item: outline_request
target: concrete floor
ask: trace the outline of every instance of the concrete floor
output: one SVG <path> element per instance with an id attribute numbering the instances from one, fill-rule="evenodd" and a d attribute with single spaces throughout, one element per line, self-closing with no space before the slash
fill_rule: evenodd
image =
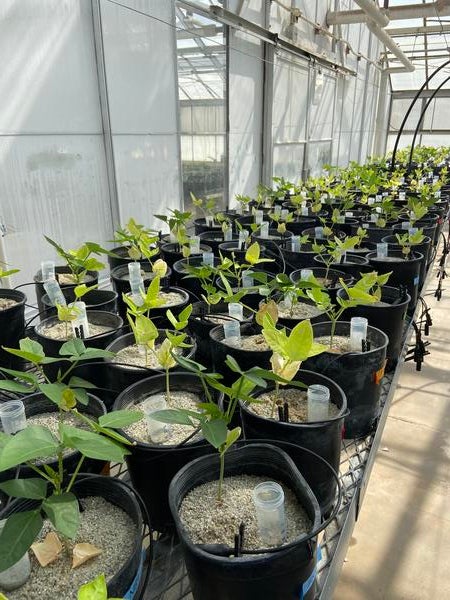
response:
<path id="1" fill-rule="evenodd" d="M 430 330 L 430 355 L 426 357 L 421 372 L 416 372 L 414 362 L 404 363 L 360 515 L 355 527 L 348 552 L 334 596 L 334 600 L 439 600 L 450 599 L 450 328 L 450 278 L 444 280 L 444 292 L 440 303 L 432 297 L 438 280 L 432 277 L 425 298 L 431 309 L 433 324 Z"/>

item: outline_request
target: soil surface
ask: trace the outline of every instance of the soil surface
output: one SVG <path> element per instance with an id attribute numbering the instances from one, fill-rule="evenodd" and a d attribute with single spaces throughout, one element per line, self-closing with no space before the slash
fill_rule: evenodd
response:
<path id="1" fill-rule="evenodd" d="M 146 418 L 139 421 L 128 426 L 122 430 L 132 438 L 139 442 L 161 445 L 176 445 L 181 443 L 190 435 L 194 432 L 195 426 L 172 424 L 167 424 L 165 433 L 166 437 L 163 441 L 154 442 L 151 438 L 148 431 Z M 167 402 L 167 408 L 176 408 L 185 409 L 198 412 L 197 403 L 201 400 L 198 395 L 190 392 L 178 391 L 171 391 L 170 398 Z M 144 414 L 144 408 L 145 402 L 153 395 L 149 395 L 140 402 L 134 404 L 130 404 L 127 408 L 131 410 L 141 410 Z"/>
<path id="2" fill-rule="evenodd" d="M 188 531 L 193 542 L 197 544 L 224 544 L 230 547 L 234 547 L 234 536 L 237 532 L 241 523 L 245 525 L 243 548 L 255 550 L 269 546 L 261 540 L 259 535 L 255 508 L 252 495 L 254 487 L 271 478 L 249 475 L 225 477 L 221 502 L 217 502 L 218 481 L 209 482 L 193 489 L 183 500 L 180 511 L 180 518 Z M 311 522 L 304 510 L 299 504 L 293 492 L 279 481 L 285 494 L 286 538 L 285 543 L 289 543 L 311 529 Z"/>
<path id="3" fill-rule="evenodd" d="M 129 557 L 133 549 L 136 528 L 129 516 L 121 509 L 99 497 L 89 497 L 80 501 L 84 511 L 80 513 L 80 525 L 76 539 L 67 541 L 69 553 L 63 551 L 57 560 L 44 568 L 40 566 L 32 551 L 29 552 L 32 567 L 31 576 L 23 586 L 13 591 L 6 592 L 7 600 L 76 600 L 78 588 L 85 583 L 92 580 L 100 573 L 104 573 L 107 581 L 115 575 Z M 71 569 L 72 561 L 72 549 L 75 543 L 89 543 L 102 550 L 101 554 L 75 569 Z M 44 526 L 36 541 L 42 541 L 49 532 L 54 530 L 49 521 L 45 521 Z"/>
<path id="4" fill-rule="evenodd" d="M 316 306 L 301 302 L 294 303 L 292 308 L 283 301 L 278 304 L 278 312 L 280 318 L 295 319 L 295 320 L 312 318 L 324 313 L 318 308 Z"/>
<path id="5" fill-rule="evenodd" d="M 27 417 L 27 425 L 39 425 L 47 427 L 54 435 L 58 437 L 59 417 L 59 411 L 54 412 L 47 412 Z M 64 423 L 67 425 L 79 428 L 85 430 L 89 430 L 88 425 L 70 413 L 66 413 L 64 416 Z M 73 453 L 74 449 L 66 448 L 64 450 L 63 455 L 67 455 Z M 53 458 L 49 458 L 44 462 L 49 462 L 57 458 L 55 455 Z M 94 417 L 88 416 L 94 420 L 98 420 Z"/>
<path id="6" fill-rule="evenodd" d="M 43 328 L 39 332 L 44 336 L 52 339 L 61 340 L 67 340 L 75 337 L 70 323 L 67 324 L 67 331 L 68 335 L 66 335 L 66 322 L 58 322 L 54 324 Z M 89 322 L 89 338 L 86 339 L 112 331 L 113 328 L 109 326 L 93 324 Z"/>
<path id="7" fill-rule="evenodd" d="M 328 347 L 328 351 L 331 352 L 340 354 L 352 351 L 350 350 L 350 337 L 346 336 L 339 336 L 335 335 L 333 338 L 333 345 L 330 349 L 330 343 L 331 339 L 330 336 L 325 336 L 315 337 L 314 340 L 317 343 L 322 344 Z"/>
<path id="8" fill-rule="evenodd" d="M 244 350 L 253 351 L 267 351 L 270 349 L 267 343 L 262 334 L 257 334 L 255 335 L 238 337 L 234 336 L 221 340 L 223 344 Z"/>
<path id="9" fill-rule="evenodd" d="M 122 363 L 123 368 L 127 368 L 124 364 L 131 366 L 129 367 L 137 366 L 160 370 L 163 368 L 156 357 L 155 352 L 160 348 L 161 344 L 155 344 L 154 352 L 149 349 L 146 357 L 145 349 L 135 344 L 133 344 L 119 350 L 111 360 L 111 362 Z M 181 353 L 180 347 L 173 350 L 176 355 Z"/>
<path id="10" fill-rule="evenodd" d="M 0 298 L 0 311 L 8 309 L 17 304 L 19 303 L 16 300 L 7 298 Z"/>
<path id="11" fill-rule="evenodd" d="M 301 423 L 308 422 L 308 403 L 306 390 L 291 388 L 280 388 L 277 398 L 274 389 L 259 395 L 257 399 L 263 403 L 255 403 L 248 406 L 249 410 L 262 417 L 269 418 L 279 421 L 278 412 L 276 408 L 273 417 L 271 417 L 274 399 L 276 406 L 283 406 L 287 401 L 289 410 L 289 422 L 294 423 Z M 330 402 L 328 417 L 333 418 L 339 414 L 340 410 L 336 405 Z"/>

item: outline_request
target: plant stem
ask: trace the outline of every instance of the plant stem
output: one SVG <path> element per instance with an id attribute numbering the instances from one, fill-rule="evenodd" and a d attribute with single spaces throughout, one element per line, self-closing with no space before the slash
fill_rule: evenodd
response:
<path id="1" fill-rule="evenodd" d="M 84 460 L 84 455 L 81 455 L 81 456 L 78 462 L 75 470 L 71 478 L 66 490 L 67 494 L 71 489 L 79 472 Z"/>
<path id="2" fill-rule="evenodd" d="M 54 485 L 55 485 L 55 483 L 53 479 L 31 462 L 27 460 L 26 464 L 34 471 L 39 474 L 39 476 L 48 481 Z"/>
<path id="3" fill-rule="evenodd" d="M 225 454 L 224 452 L 220 452 L 220 467 L 219 480 L 217 497 L 217 501 L 221 503 L 222 497 L 222 491 L 224 475 L 225 459 Z"/>
<path id="4" fill-rule="evenodd" d="M 165 373 L 166 387 L 166 400 L 168 404 L 170 401 L 170 382 L 169 367 L 166 367 Z"/>
<path id="5" fill-rule="evenodd" d="M 274 416 L 275 408 L 279 395 L 279 383 L 277 380 L 275 383 L 275 395 L 274 399 L 272 403 L 271 414 L 271 418 L 275 417 Z"/>

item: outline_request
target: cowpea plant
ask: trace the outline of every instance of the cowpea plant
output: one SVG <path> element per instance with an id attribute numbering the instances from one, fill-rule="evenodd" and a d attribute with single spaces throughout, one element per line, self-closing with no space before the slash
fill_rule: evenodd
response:
<path id="1" fill-rule="evenodd" d="M 65 250 L 58 243 L 46 236 L 44 236 L 48 243 L 53 246 L 61 258 L 65 260 L 70 272 L 73 283 L 80 284 L 84 281 L 88 271 L 99 271 L 105 268 L 105 265 L 92 255 L 107 254 L 111 254 L 98 244 L 93 242 L 86 242 L 77 249 Z"/>
<path id="2" fill-rule="evenodd" d="M 118 411 L 100 416 L 96 421 L 78 410 L 78 405 L 87 405 L 89 401 L 87 390 L 96 387 L 84 379 L 71 375 L 74 369 L 84 361 L 114 356 L 110 352 L 93 348 L 86 348 L 81 340 L 76 338 L 63 344 L 57 357 L 47 357 L 39 343 L 26 338 L 20 341 L 19 349 L 5 348 L 8 352 L 32 363 L 41 377 L 31 372 L 22 372 L 4 368 L 0 369 L 16 379 L 0 381 L 0 389 L 27 394 L 39 391 L 58 407 L 58 429 L 55 434 L 43 425 L 30 425 L 13 435 L 0 433 L 0 472 L 5 472 L 25 464 L 38 475 L 32 478 L 14 478 L 0 484 L 0 489 L 11 497 L 36 500 L 37 504 L 35 508 L 9 515 L 0 536 L 0 572 L 12 566 L 22 557 L 39 535 L 45 516 L 62 537 L 72 539 L 76 537 L 80 522 L 79 505 L 72 488 L 85 459 L 90 458 L 104 461 L 123 462 L 130 442 L 116 431 L 141 419 L 142 413 L 135 411 Z M 80 457 L 73 473 L 69 477 L 64 464 L 64 455 L 67 450 L 79 451 Z M 44 373 L 43 365 L 61 361 L 66 366 L 59 370 L 56 380 L 51 382 Z M 67 424 L 68 415 L 83 424 L 83 428 Z M 56 462 L 56 466 L 49 466 L 52 461 Z"/>

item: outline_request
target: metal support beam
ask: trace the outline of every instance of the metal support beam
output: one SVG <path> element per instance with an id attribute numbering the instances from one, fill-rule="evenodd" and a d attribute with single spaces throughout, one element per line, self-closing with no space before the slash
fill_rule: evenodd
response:
<path id="1" fill-rule="evenodd" d="M 450 33 L 450 25 L 446 25 L 442 24 L 444 25 L 428 26 L 411 27 L 397 28 L 389 28 L 385 30 L 391 37 L 401 37 L 419 35 L 439 35 L 447 33 Z"/>
<path id="2" fill-rule="evenodd" d="M 372 21 L 367 22 L 367 26 L 372 33 L 377 36 L 380 41 L 399 59 L 407 71 L 411 72 L 415 70 L 414 66 L 400 48 L 394 41 L 386 32 L 384 29 L 380 28 L 377 24 Z"/>
<path id="3" fill-rule="evenodd" d="M 384 15 L 387 19 L 386 25 L 389 21 L 415 18 L 440 17 L 450 15 L 450 0 L 437 0 L 439 1 L 422 4 L 416 4 L 396 6 L 386 9 L 379 9 L 380 13 Z M 366 23 L 375 18 L 365 10 L 350 10 L 348 11 L 331 11 L 327 13 L 326 22 L 328 26 L 338 24 Z M 358 0 L 358 5 L 362 6 L 361 0 Z M 374 7 L 372 2 L 371 12 Z"/>

